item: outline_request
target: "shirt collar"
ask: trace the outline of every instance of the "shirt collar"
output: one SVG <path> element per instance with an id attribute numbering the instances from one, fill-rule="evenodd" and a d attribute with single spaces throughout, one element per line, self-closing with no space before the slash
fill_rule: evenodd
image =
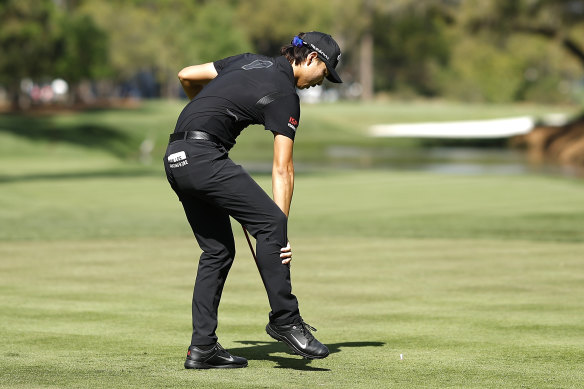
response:
<path id="1" fill-rule="evenodd" d="M 276 58 L 276 62 L 278 66 L 287 76 L 292 83 L 295 84 L 294 74 L 292 66 L 286 58 L 285 56 L 280 56 Z"/>

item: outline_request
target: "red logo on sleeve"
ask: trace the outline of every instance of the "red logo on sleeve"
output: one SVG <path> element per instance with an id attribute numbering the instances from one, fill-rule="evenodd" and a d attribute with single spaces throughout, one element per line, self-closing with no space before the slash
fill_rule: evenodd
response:
<path id="1" fill-rule="evenodd" d="M 288 127 L 289 127 L 295 132 L 297 128 L 295 127 L 298 125 L 298 121 L 295 118 L 291 117 L 289 118 Z"/>

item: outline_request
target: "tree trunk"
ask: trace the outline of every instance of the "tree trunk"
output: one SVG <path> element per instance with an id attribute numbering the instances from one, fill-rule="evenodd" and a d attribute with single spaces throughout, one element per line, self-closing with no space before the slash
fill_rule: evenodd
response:
<path id="1" fill-rule="evenodd" d="M 7 87 L 7 93 L 9 97 L 10 101 L 10 109 L 15 112 L 24 111 L 28 110 L 31 106 L 31 101 L 30 97 L 23 93 L 19 85 L 13 83 Z"/>
<path id="2" fill-rule="evenodd" d="M 360 80 L 362 91 L 361 99 L 367 101 L 372 99 L 374 94 L 373 83 L 373 35 L 369 30 L 361 37 L 360 52 Z"/>

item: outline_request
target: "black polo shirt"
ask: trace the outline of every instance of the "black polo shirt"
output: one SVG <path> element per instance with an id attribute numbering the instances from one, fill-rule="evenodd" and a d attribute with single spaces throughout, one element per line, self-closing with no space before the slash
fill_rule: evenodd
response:
<path id="1" fill-rule="evenodd" d="M 228 149 L 235 145 L 237 136 L 250 124 L 263 124 L 266 130 L 277 132 L 294 140 L 296 130 L 300 117 L 300 107 L 292 67 L 284 56 L 274 58 L 245 53 L 213 62 L 218 74 L 182 111 L 178 119 L 175 131 L 201 130 L 217 136 Z"/>

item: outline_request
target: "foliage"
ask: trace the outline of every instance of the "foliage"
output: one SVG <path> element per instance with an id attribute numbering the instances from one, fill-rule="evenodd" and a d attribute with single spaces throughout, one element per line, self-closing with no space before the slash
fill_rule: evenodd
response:
<path id="1" fill-rule="evenodd" d="M 19 83 L 21 79 L 27 77 L 38 78 L 50 75 L 53 69 L 51 68 L 55 55 L 55 41 L 58 37 L 57 27 L 55 23 L 55 17 L 56 11 L 51 0 L 7 0 L 0 2 L 0 82 L 5 83 L 13 87 Z"/>
<path id="2" fill-rule="evenodd" d="M 72 83 L 77 83 L 87 78 L 98 79 L 111 75 L 108 59 L 107 49 L 109 44 L 108 35 L 102 30 L 98 28 L 92 18 L 87 15 L 72 13 L 74 14 L 60 13 L 58 23 L 61 30 L 60 38 L 56 43 L 56 51 L 54 67 L 54 76 L 60 77 Z"/>
<path id="3" fill-rule="evenodd" d="M 21 79 L 28 78 L 38 82 L 46 78 L 62 77 L 74 84 L 89 79 L 107 78 L 116 83 L 126 82 L 140 73 L 153 74 L 162 95 L 172 96 L 177 94 L 176 72 L 185 66 L 213 60 L 240 52 L 253 51 L 268 55 L 277 55 L 279 48 L 300 31 L 319 30 L 335 35 L 344 52 L 339 68 L 348 84 L 334 87 L 345 88 L 355 81 L 369 83 L 372 66 L 375 91 L 496 102 L 523 100 L 550 102 L 569 101 L 582 77 L 584 66 L 584 0 L 520 0 L 516 1 L 442 0 L 415 1 L 411 0 L 334 0 L 323 2 L 308 0 L 241 1 L 165 0 L 121 0 L 112 2 L 101 0 L 7 0 L 0 2 L 0 83 L 15 92 Z M 373 51 L 366 43 L 373 41 Z"/>
<path id="4" fill-rule="evenodd" d="M 229 3 L 223 2 L 200 2 L 189 0 L 174 0 L 158 1 L 135 0 L 131 1 L 107 2 L 95 1 L 87 2 L 80 7 L 80 11 L 94 18 L 101 28 L 109 32 L 111 39 L 109 50 L 112 65 L 118 80 L 126 80 L 141 70 L 155 73 L 164 91 L 168 85 L 176 83 L 176 74 L 182 67 L 230 55 L 242 50 L 247 51 L 251 49 L 246 38 L 234 25 L 235 14 L 231 10 Z"/>
<path id="5" fill-rule="evenodd" d="M 442 74 L 443 80 L 444 93 L 455 98 L 470 101 L 505 102 L 513 101 L 522 82 L 522 76 L 523 64 L 521 58 L 505 55 L 505 49 L 495 46 L 484 40 L 467 38 L 460 41 L 453 49 L 453 53 L 449 68 L 445 69 Z"/>
<path id="6" fill-rule="evenodd" d="M 18 85 L 22 79 L 30 79 L 37 82 L 50 80 L 56 77 L 61 77 L 73 84 L 88 78 L 98 78 L 108 74 L 107 50 L 108 36 L 94 24 L 93 19 L 83 15 L 73 14 L 62 8 L 57 8 L 52 0 L 33 1 L 29 0 L 9 0 L 0 4 L 0 23 L 2 27 L 0 34 L 0 49 L 3 53 L 0 57 L 0 82 L 6 83 L 16 105 L 21 103 L 21 91 Z"/>
<path id="7" fill-rule="evenodd" d="M 193 36 L 191 37 L 192 45 L 196 45 L 199 55 L 200 62 L 210 62 L 225 57 L 253 50 L 242 28 L 235 22 L 236 18 L 235 10 L 228 6 L 225 1 L 213 1 L 205 4 L 197 14 L 195 23 Z"/>
<path id="8" fill-rule="evenodd" d="M 180 52 L 176 45 L 167 43 L 168 34 L 160 31 L 166 26 L 176 24 L 177 20 L 168 20 L 169 14 L 165 14 L 154 7 L 146 7 L 144 2 L 132 4 L 128 1 L 110 2 L 92 1 L 84 4 L 79 11 L 93 18 L 103 30 L 107 31 L 111 38 L 108 48 L 112 67 L 118 79 L 127 79 L 140 70 L 151 69 L 158 67 L 165 68 L 169 66 L 168 60 Z M 185 13 L 178 13 L 179 16 Z"/>
<path id="9" fill-rule="evenodd" d="M 334 23 L 333 16 L 334 11 L 327 2 L 315 2 L 311 0 L 276 0 L 272 1 L 254 0 L 249 0 L 240 3 L 237 10 L 238 18 L 254 46 L 260 53 L 273 56 L 278 54 L 281 46 L 290 42 L 296 33 L 316 30 L 325 31 L 330 31 Z"/>
<path id="10" fill-rule="evenodd" d="M 465 0 L 458 14 L 458 24 L 474 36 L 488 36 L 493 45 L 505 48 L 501 55 L 517 57 L 524 64 L 513 76 L 517 78 L 524 77 L 514 99 L 544 100 L 548 101 L 569 100 L 571 84 L 575 85 L 582 77 L 584 66 L 584 0 L 562 0 L 558 1 L 540 0 L 521 0 L 515 1 L 495 0 L 487 2 L 476 0 Z M 543 39 L 547 40 L 547 45 L 542 44 Z M 557 49 L 563 49 L 562 53 Z"/>
<path id="11" fill-rule="evenodd" d="M 447 27 L 441 15 L 428 13 L 421 17 L 412 12 L 408 12 L 399 16 L 378 14 L 374 22 L 374 37 L 376 44 L 375 58 L 376 82 L 377 89 L 382 90 L 409 88 L 415 90 L 417 94 L 432 96 L 439 94 L 442 86 L 437 82 L 436 73 L 437 69 L 446 65 L 450 57 L 451 48 L 446 31 Z M 390 25 L 390 32 L 386 29 Z"/>

